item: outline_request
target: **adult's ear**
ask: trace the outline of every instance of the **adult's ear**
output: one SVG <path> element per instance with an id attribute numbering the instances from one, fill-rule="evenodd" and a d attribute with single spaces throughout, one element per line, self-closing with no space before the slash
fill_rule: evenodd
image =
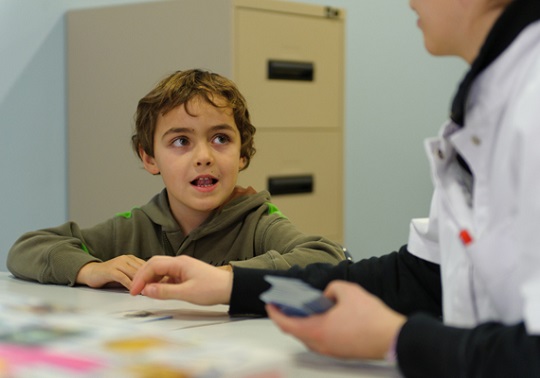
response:
<path id="1" fill-rule="evenodd" d="M 160 170 L 154 157 L 146 153 L 142 147 L 139 147 L 139 156 L 140 156 L 144 166 L 145 170 L 153 175 L 158 175 L 160 174 Z"/>

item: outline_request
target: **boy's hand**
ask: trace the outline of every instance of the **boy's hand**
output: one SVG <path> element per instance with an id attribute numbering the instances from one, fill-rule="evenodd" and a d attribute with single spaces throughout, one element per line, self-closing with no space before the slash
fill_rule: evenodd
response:
<path id="1" fill-rule="evenodd" d="M 86 285 L 93 288 L 99 288 L 112 283 L 117 283 L 129 289 L 131 288 L 133 278 L 145 261 L 133 255 L 122 255 L 104 262 L 92 262 L 85 265 L 81 268 L 77 276 L 76 281 L 77 283 Z"/>
<path id="2" fill-rule="evenodd" d="M 149 297 L 159 299 L 177 299 L 201 305 L 229 304 L 232 287 L 232 271 L 218 268 L 188 256 L 179 256 L 175 257 L 165 256 L 154 256 L 138 271 L 134 278 L 130 291 L 132 295 L 142 294 Z"/>

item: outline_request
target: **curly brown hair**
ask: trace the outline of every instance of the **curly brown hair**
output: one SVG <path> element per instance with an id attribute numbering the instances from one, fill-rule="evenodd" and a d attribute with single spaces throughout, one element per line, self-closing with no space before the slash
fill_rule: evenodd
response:
<path id="1" fill-rule="evenodd" d="M 140 149 L 150 156 L 154 157 L 154 136 L 159 115 L 164 115 L 175 107 L 186 104 L 195 97 L 199 97 L 216 107 L 226 107 L 232 110 L 234 119 L 241 136 L 241 145 L 240 156 L 246 160 L 243 169 L 248 168 L 251 158 L 255 153 L 254 140 L 255 128 L 251 122 L 246 100 L 232 81 L 218 74 L 197 69 L 178 71 L 161 80 L 151 91 L 138 102 L 137 110 L 135 116 L 135 131 L 131 138 L 133 150 L 142 159 Z M 224 104 L 216 105 L 217 98 L 225 100 Z"/>

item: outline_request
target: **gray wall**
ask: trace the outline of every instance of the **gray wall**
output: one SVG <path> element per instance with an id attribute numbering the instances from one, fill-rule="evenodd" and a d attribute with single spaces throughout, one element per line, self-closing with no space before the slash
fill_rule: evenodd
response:
<path id="1" fill-rule="evenodd" d="M 331 5 L 347 9 L 347 19 L 345 182 L 345 241 L 355 258 L 384 254 L 406 242 L 409 218 L 427 215 L 431 188 L 422 142 L 425 137 L 435 134 L 447 115 L 450 101 L 459 79 L 466 68 L 465 64 L 453 58 L 433 58 L 424 51 L 420 31 L 415 27 L 416 19 L 405 2 L 354 0 L 301 0 L 307 3 Z M 0 0 L 0 130 L 0 170 L 2 177 L 0 188 L 0 270 L 5 270 L 5 259 L 10 246 L 23 232 L 59 224 L 67 220 L 66 177 L 66 102 L 64 14 L 69 9 L 124 3 L 141 2 L 134 0 L 54 0 Z"/>

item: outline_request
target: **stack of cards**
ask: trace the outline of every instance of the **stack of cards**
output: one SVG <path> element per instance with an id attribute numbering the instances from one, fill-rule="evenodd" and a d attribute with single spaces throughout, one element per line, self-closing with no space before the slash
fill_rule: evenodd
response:
<path id="1" fill-rule="evenodd" d="M 272 285 L 270 289 L 260 295 L 260 299 L 266 303 L 270 303 L 278 307 L 284 313 L 290 316 L 298 316 L 303 317 L 318 313 L 323 313 L 335 304 L 323 295 L 321 291 L 310 286 L 306 283 L 298 279 L 285 277 L 267 275 L 264 279 Z"/>

